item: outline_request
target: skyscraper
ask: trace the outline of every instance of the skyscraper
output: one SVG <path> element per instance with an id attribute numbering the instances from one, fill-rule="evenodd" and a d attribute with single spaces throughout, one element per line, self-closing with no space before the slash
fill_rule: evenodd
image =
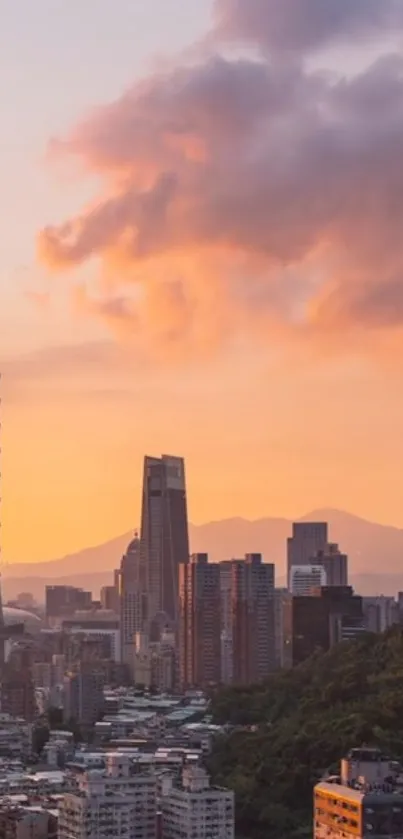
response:
<path id="1" fill-rule="evenodd" d="M 178 593 L 179 589 L 178 570 L 180 565 L 187 562 L 189 558 L 189 548 L 185 472 L 185 467 L 183 458 L 164 455 L 160 458 L 145 456 L 142 501 L 141 534 L 141 563 L 146 583 L 148 621 L 149 625 L 162 612 L 173 625 L 177 626 L 178 614 Z"/>
<path id="2" fill-rule="evenodd" d="M 180 647 L 180 671 L 182 688 L 197 687 L 203 688 L 221 682 L 221 665 L 220 568 L 218 564 L 208 563 L 208 554 L 196 554 L 191 557 L 190 562 L 181 564 L 179 571 L 180 591 L 180 625 L 179 629 Z"/>
<path id="3" fill-rule="evenodd" d="M 290 589 L 291 579 L 291 570 L 292 566 L 301 566 L 310 564 L 319 551 L 325 551 L 328 541 L 328 523 L 299 522 L 293 524 L 293 528 L 292 537 L 288 538 L 287 543 L 287 585 Z"/>
<path id="4" fill-rule="evenodd" d="M 119 578 L 120 590 L 119 594 L 120 610 L 121 652 L 121 661 L 131 667 L 133 663 L 135 634 L 142 632 L 144 617 L 145 582 L 141 573 L 141 546 L 137 533 L 130 543 L 123 558 L 122 556 Z"/>
<path id="5" fill-rule="evenodd" d="M 275 636 L 274 581 L 275 573 L 274 565 L 263 563 L 261 554 L 247 554 L 244 560 L 234 560 L 232 564 L 232 610 L 233 680 L 235 684 L 242 685 L 252 684 L 263 680 L 275 669 L 276 663 Z"/>
<path id="6" fill-rule="evenodd" d="M 327 584 L 326 572 L 323 566 L 318 564 L 314 565 L 310 565 L 296 566 L 292 566 L 291 571 L 290 589 L 292 594 L 296 596 L 303 596 L 310 595 L 313 589 L 321 588 Z"/>

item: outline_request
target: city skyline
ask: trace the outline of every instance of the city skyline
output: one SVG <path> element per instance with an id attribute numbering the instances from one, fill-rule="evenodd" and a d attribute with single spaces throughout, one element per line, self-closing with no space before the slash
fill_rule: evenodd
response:
<path id="1" fill-rule="evenodd" d="M 128 0 L 64 4 L 63 10 L 46 0 L 31 5 L 1 1 L 0 76 L 4 79 L 0 171 L 5 211 L 2 221 L 0 273 L 0 356 L 2 412 L 2 555 L 5 562 L 51 559 L 125 532 L 136 517 L 142 491 L 127 464 L 138 464 L 146 450 L 181 451 L 188 465 L 189 518 L 194 524 L 229 517 L 298 516 L 322 506 L 348 510 L 370 520 L 401 526 L 403 396 L 401 386 L 401 160 L 394 133 L 400 130 L 401 59 L 398 53 L 403 21 L 395 2 L 346 4 L 341 13 L 317 12 L 317 4 L 307 0 L 304 17 L 292 13 L 293 4 L 239 0 L 149 1 L 146 10 Z"/>

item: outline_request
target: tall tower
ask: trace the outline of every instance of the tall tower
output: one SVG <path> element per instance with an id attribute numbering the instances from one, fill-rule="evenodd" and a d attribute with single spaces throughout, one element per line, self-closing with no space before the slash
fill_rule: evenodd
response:
<path id="1" fill-rule="evenodd" d="M 162 612 L 176 628 L 178 617 L 178 600 L 179 588 L 178 569 L 181 564 L 189 561 L 189 549 L 185 470 L 183 458 L 164 455 L 160 458 L 146 456 L 144 462 L 141 527 L 141 560 L 142 572 L 146 581 L 148 621 L 149 625 Z"/>

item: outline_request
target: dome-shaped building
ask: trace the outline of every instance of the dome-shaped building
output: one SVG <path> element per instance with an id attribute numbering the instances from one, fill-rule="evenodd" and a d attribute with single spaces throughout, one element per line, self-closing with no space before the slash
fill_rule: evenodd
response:
<path id="1" fill-rule="evenodd" d="M 35 614 L 25 610 L 14 607 L 7 606 L 3 606 L 3 617 L 5 626 L 20 624 L 24 624 L 25 631 L 32 634 L 32 633 L 39 632 L 42 627 L 42 619 Z"/>

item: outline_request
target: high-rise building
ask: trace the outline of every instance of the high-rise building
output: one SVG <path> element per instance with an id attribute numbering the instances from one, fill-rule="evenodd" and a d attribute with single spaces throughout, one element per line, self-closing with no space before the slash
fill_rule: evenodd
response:
<path id="1" fill-rule="evenodd" d="M 28 722 L 32 722 L 36 715 L 36 707 L 34 683 L 30 669 L 22 669 L 11 664 L 7 663 L 3 666 L 0 685 L 0 709 L 2 714 L 8 714 L 12 717 L 17 718 L 22 718 Z"/>
<path id="2" fill-rule="evenodd" d="M 319 551 L 324 551 L 328 543 L 328 527 L 327 523 L 299 522 L 293 524 L 292 537 L 288 538 L 287 543 L 287 585 L 290 589 L 291 577 L 291 570 L 292 566 L 300 566 L 309 564 Z"/>
<path id="3" fill-rule="evenodd" d="M 211 786 L 206 772 L 201 766 L 188 766 L 183 770 L 182 783 L 177 785 L 173 784 L 161 799 L 162 815 L 162 839 L 213 839 L 234 839 L 235 814 L 234 809 L 234 794 L 231 790 Z"/>
<path id="4" fill-rule="evenodd" d="M 363 608 L 366 628 L 370 632 L 379 633 L 383 632 L 392 626 L 402 623 L 398 604 L 395 598 L 382 595 L 371 597 L 363 597 Z"/>
<path id="5" fill-rule="evenodd" d="M 71 672 L 64 677 L 64 720 L 67 722 L 73 719 L 81 726 L 85 727 L 94 725 L 99 719 L 104 710 L 104 689 L 105 679 L 101 669 L 96 662 L 81 662 L 75 672 Z"/>
<path id="6" fill-rule="evenodd" d="M 119 588 L 115 585 L 108 585 L 102 587 L 100 593 L 100 600 L 102 608 L 106 610 L 111 610 L 118 614 L 119 610 Z"/>
<path id="7" fill-rule="evenodd" d="M 207 554 L 196 554 L 191 557 L 189 562 L 180 564 L 179 570 L 180 606 L 179 635 L 180 679 L 183 688 L 196 687 L 203 688 L 209 685 L 219 684 L 221 680 L 221 667 L 220 568 L 218 564 L 209 563 Z"/>
<path id="8" fill-rule="evenodd" d="M 48 624 L 52 626 L 56 626 L 60 625 L 62 620 L 72 615 L 78 610 L 83 610 L 91 608 L 92 601 L 92 597 L 91 593 L 72 586 L 56 585 L 46 586 L 46 616 Z"/>
<path id="9" fill-rule="evenodd" d="M 362 598 L 354 594 L 351 587 L 321 587 L 308 596 L 292 596 L 284 603 L 284 635 L 285 653 L 288 666 L 296 666 L 319 650 L 326 651 L 339 642 L 355 637 L 365 630 L 363 614 Z"/>
<path id="10" fill-rule="evenodd" d="M 319 551 L 312 557 L 311 562 L 315 565 L 321 565 L 324 569 L 326 573 L 326 585 L 331 587 L 336 586 L 348 586 L 348 556 L 340 552 L 338 544 L 327 544 L 324 549 Z"/>
<path id="11" fill-rule="evenodd" d="M 151 772 L 139 772 L 137 767 L 131 765 L 129 756 L 121 753 L 108 753 L 106 760 L 106 771 L 86 771 L 78 779 L 78 791 L 65 794 L 59 806 L 59 839 L 108 839 L 112 836 L 116 839 L 156 839 L 156 778 Z"/>
<path id="12" fill-rule="evenodd" d="M 236 560 L 232 562 L 232 639 L 233 661 L 233 680 L 235 684 L 246 685 L 264 680 L 276 667 L 275 642 L 274 597 L 275 573 L 274 565 L 263 563 L 261 554 L 247 554 L 244 560 Z"/>
<path id="13" fill-rule="evenodd" d="M 310 595 L 313 589 L 327 585 L 327 581 L 325 569 L 320 565 L 307 565 L 297 566 L 293 565 L 291 569 L 290 589 L 292 594 L 296 596 L 303 596 Z"/>
<path id="14" fill-rule="evenodd" d="M 160 458 L 146 456 L 144 463 L 141 530 L 142 573 L 144 577 L 147 594 L 147 615 L 149 625 L 162 612 L 172 624 L 176 627 L 178 616 L 179 566 L 188 561 L 189 551 L 185 467 L 183 458 L 164 455 Z"/>
<path id="15" fill-rule="evenodd" d="M 120 586 L 119 598 L 120 608 L 121 643 L 121 661 L 132 668 L 133 662 L 135 635 L 141 633 L 143 628 L 145 615 L 145 586 L 141 571 L 141 550 L 140 541 L 136 533 L 134 538 L 130 543 L 121 561 L 119 580 Z"/>

